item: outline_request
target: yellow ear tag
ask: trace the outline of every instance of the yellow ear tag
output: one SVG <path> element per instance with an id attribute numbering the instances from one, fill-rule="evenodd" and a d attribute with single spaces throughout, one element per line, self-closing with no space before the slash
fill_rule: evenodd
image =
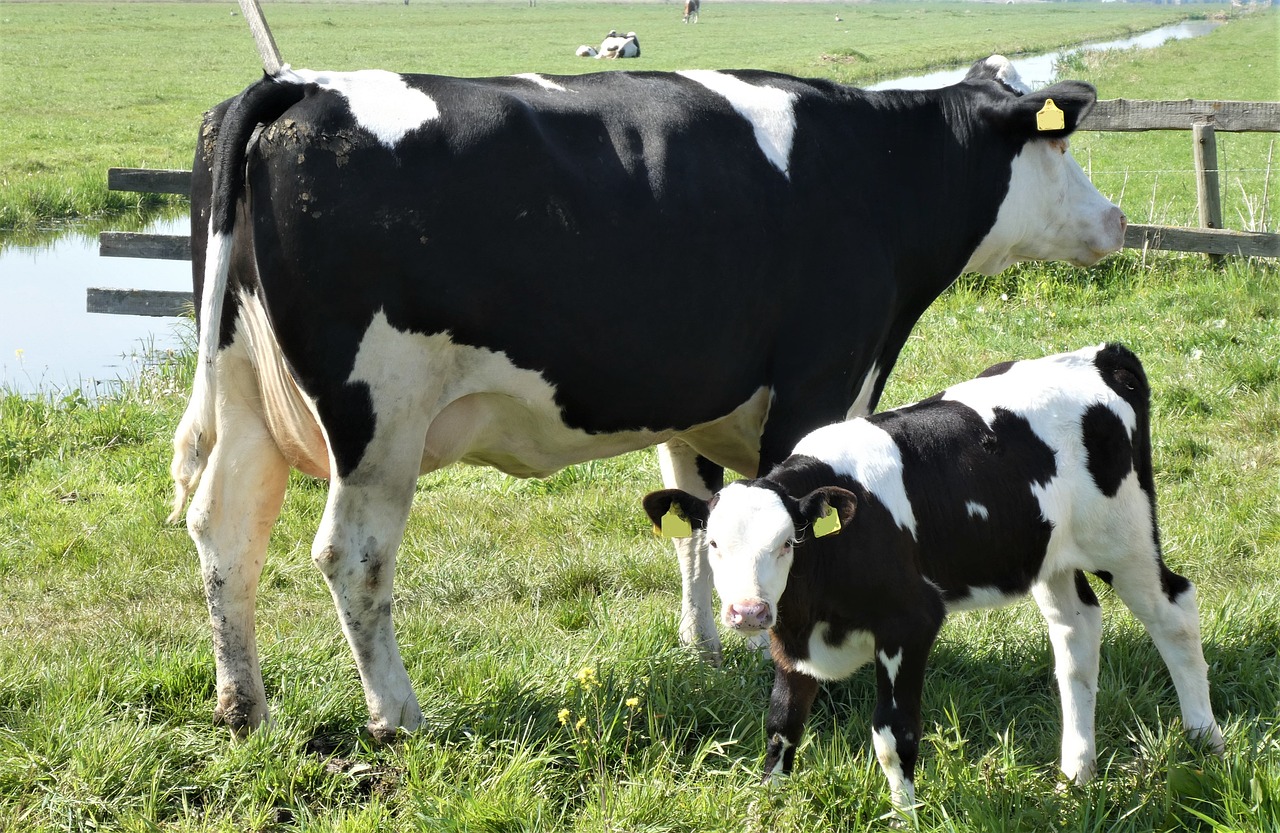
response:
<path id="1" fill-rule="evenodd" d="M 828 504 L 825 513 L 813 523 L 812 530 L 815 537 L 823 537 L 840 531 L 841 527 L 839 516 L 834 506 Z"/>
<path id="2" fill-rule="evenodd" d="M 1036 115 L 1037 131 L 1062 130 L 1065 126 L 1065 116 L 1062 110 L 1057 107 L 1052 98 L 1046 100 L 1044 106 Z"/>
<path id="3" fill-rule="evenodd" d="M 673 502 L 668 511 L 661 519 L 660 536 L 667 538 L 687 538 L 692 536 L 693 532 L 690 522 L 686 519 L 677 504 Z"/>

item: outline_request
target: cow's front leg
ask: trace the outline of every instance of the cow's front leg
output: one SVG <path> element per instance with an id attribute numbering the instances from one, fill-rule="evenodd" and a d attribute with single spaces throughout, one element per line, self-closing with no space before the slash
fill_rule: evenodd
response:
<path id="1" fill-rule="evenodd" d="M 246 362 L 224 356 L 219 360 L 224 398 L 217 413 L 220 432 L 186 515 L 188 530 L 197 547 L 211 624 L 216 671 L 216 705 L 213 718 L 241 736 L 267 722 L 269 715 L 256 644 L 255 617 L 257 587 L 265 559 L 270 530 L 280 511 L 287 485 L 288 467 L 254 406 L 243 401 L 244 385 L 230 375 L 234 371 L 250 372 Z"/>
<path id="2" fill-rule="evenodd" d="M 702 530 L 695 530 L 693 537 L 674 539 L 674 546 L 680 565 L 682 584 L 682 597 L 679 630 L 681 643 L 698 648 L 709 661 L 719 663 L 721 656 L 721 643 L 717 627 L 717 617 L 712 595 L 713 584 L 705 537 Z M 658 447 L 658 458 L 664 485 L 670 488 L 678 488 L 704 500 L 710 499 L 723 483 L 723 468 L 699 456 L 695 450 L 682 440 L 674 439 Z"/>
<path id="3" fill-rule="evenodd" d="M 804 733 L 804 727 L 819 687 L 819 680 L 778 663 L 775 672 L 775 682 L 772 690 L 766 728 L 768 737 L 764 770 L 764 780 L 768 782 L 790 773 L 793 769 L 796 750 Z"/>
<path id="4" fill-rule="evenodd" d="M 312 553 L 314 560 L 327 582 L 359 672 L 369 712 L 368 731 L 381 742 L 394 739 L 399 729 L 415 730 L 421 721 L 421 711 L 399 651 L 392 618 L 393 584 L 397 551 L 402 538 L 412 500 L 414 477 L 400 478 L 398 483 L 382 484 L 335 478 Z"/>
<path id="5" fill-rule="evenodd" d="M 938 629 L 931 625 L 929 631 L 911 635 L 905 639 L 877 639 L 876 652 L 877 703 L 872 722 L 872 739 L 878 761 L 889 782 L 892 804 L 898 812 L 911 816 L 915 803 L 914 774 L 918 757 L 922 724 L 921 707 L 924 676 L 928 653 Z"/>

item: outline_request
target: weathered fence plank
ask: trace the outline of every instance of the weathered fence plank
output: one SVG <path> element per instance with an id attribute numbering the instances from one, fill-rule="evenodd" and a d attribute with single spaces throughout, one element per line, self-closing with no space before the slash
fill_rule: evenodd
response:
<path id="1" fill-rule="evenodd" d="M 87 311 L 91 313 L 122 314 L 162 317 L 174 317 L 188 314 L 193 307 L 192 293 L 179 291 L 138 290 L 116 289 L 91 287 L 87 289 L 86 304 Z"/>
<path id="2" fill-rule="evenodd" d="M 1216 130 L 1224 132 L 1280 132 L 1280 102 L 1185 100 L 1166 101 L 1110 99 L 1098 101 L 1078 128 L 1083 130 L 1110 131 L 1187 130 L 1197 122 L 1210 121 Z"/>
<path id="3" fill-rule="evenodd" d="M 1208 254 L 1280 258 L 1280 235 L 1268 233 L 1241 232 L 1229 230 L 1184 228 L 1137 224 L 1130 224 L 1126 231 L 1124 247 L 1135 249 L 1153 249 Z"/>
<path id="4" fill-rule="evenodd" d="M 190 236 L 183 235 L 124 232 L 101 232 L 99 236 L 99 255 L 107 257 L 131 257 L 152 259 L 191 260 Z"/>
<path id="5" fill-rule="evenodd" d="M 185 170 L 143 169 L 131 168 L 108 168 L 108 190 L 120 191 L 173 194 L 191 196 L 191 171 Z"/>
<path id="6" fill-rule="evenodd" d="M 269 75 L 274 75 L 279 72 L 283 64 L 280 51 L 276 43 L 257 0 L 239 0 L 239 5 L 248 24 L 261 58 L 265 72 Z"/>

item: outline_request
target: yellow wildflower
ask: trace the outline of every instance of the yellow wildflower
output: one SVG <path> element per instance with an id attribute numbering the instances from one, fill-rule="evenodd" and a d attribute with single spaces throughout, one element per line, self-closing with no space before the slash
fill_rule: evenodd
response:
<path id="1" fill-rule="evenodd" d="M 640 703 L 639 697 L 634 696 L 629 698 L 625 701 L 625 706 L 629 709 L 634 710 L 638 708 Z"/>
<path id="2" fill-rule="evenodd" d="M 576 679 L 583 690 L 589 690 L 601 686 L 597 678 L 595 669 L 592 667 L 583 667 L 576 675 Z"/>
<path id="3" fill-rule="evenodd" d="M 571 711 L 567 708 L 562 708 L 558 713 L 558 720 L 561 725 L 567 725 L 571 715 Z"/>

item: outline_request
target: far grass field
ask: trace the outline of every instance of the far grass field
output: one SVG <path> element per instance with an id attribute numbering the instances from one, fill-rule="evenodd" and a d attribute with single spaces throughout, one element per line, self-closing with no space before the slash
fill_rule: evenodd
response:
<path id="1" fill-rule="evenodd" d="M 521 72 L 578 73 L 610 67 L 574 56 L 578 44 L 597 44 L 610 29 L 640 33 L 643 57 L 617 64 L 616 69 L 660 69 L 758 67 L 861 84 L 982 57 L 995 51 L 1016 54 L 1129 34 L 1196 15 L 1222 12 L 1227 6 L 1180 7 L 1133 4 L 834 3 L 707 3 L 698 26 L 685 26 L 677 3 L 543 2 L 532 8 L 523 0 L 456 2 L 390 0 L 373 3 L 263 3 L 284 59 L 296 66 L 344 70 L 370 68 L 476 76 Z M 201 112 L 256 80 L 262 69 L 236 2 L 3 2 L 0 12 L 0 233 L 158 204 L 155 198 L 106 191 L 106 168 L 113 166 L 189 168 Z"/>
<path id="2" fill-rule="evenodd" d="M 783 833 L 888 829 L 889 793 L 868 741 L 875 682 L 866 670 L 821 691 L 793 779 L 774 789 L 758 785 L 771 666 L 731 637 L 724 668 L 708 668 L 675 644 L 680 582 L 669 546 L 651 536 L 638 499 L 661 482 L 651 452 L 571 467 L 547 480 L 518 480 L 462 466 L 421 479 L 399 564 L 396 614 L 401 647 L 427 716 L 423 730 L 396 745 L 372 748 L 360 737 L 365 702 L 325 586 L 308 555 L 326 486 L 296 475 L 271 547 L 259 595 L 259 641 L 275 726 L 238 743 L 212 724 L 214 674 L 197 557 L 184 528 L 167 525 L 169 441 L 190 387 L 191 357 L 180 357 L 114 398 L 55 401 L 0 394 L 0 831 L 343 831 L 656 831 Z M 925 689 L 919 831 L 1012 832 L 1280 831 L 1280 270 L 1266 262 L 1124 252 L 1087 271 L 1058 265 L 1017 267 L 995 278 L 964 277 L 924 315 L 887 386 L 884 408 L 916 400 L 999 361 L 1120 339 L 1142 355 L 1153 386 L 1154 459 L 1166 561 L 1197 584 L 1214 707 L 1228 739 L 1225 759 L 1207 758 L 1181 736 L 1175 693 L 1155 648 L 1132 615 L 1100 586 L 1106 619 L 1098 708 L 1099 780 L 1082 789 L 1057 784 L 1059 709 L 1046 630 L 1033 604 L 952 617 L 933 652 Z M 1107 56 L 1076 68 L 1108 97 L 1276 99 L 1276 13 L 1235 19 L 1210 36 L 1143 54 Z M 1146 187 L 1114 191 L 1100 173 L 1175 168 L 1190 158 L 1189 135 L 1076 137 L 1074 152 L 1134 217 L 1149 200 Z M 143 4 L 2 4 L 0 21 L 57 7 L 68 30 L 58 53 L 77 56 L 100 43 L 73 23 L 132 13 Z M 211 73 L 197 109 L 238 89 L 257 69 L 238 17 L 226 34 L 227 65 Z M 369 14 L 374 8 L 266 5 L 289 59 L 316 26 L 302 12 Z M 157 117 L 127 163 L 183 164 L 194 122 L 155 144 Z M 675 20 L 673 36 L 717 41 L 729 12 L 785 15 L 781 7 L 709 5 L 696 33 L 681 30 L 675 6 L 652 5 Z M 94 140 L 62 131 L 48 138 L 50 155 L 94 165 L 119 164 L 126 140 L 88 163 Z M 570 48 L 624 22 L 650 5 L 601 4 L 588 32 L 567 35 Z M 840 16 L 886 14 L 962 17 L 970 6 L 840 6 Z M 509 35 L 534 15 L 587 5 L 503 5 Z M 492 52 L 484 74 L 553 67 Z M 798 72 L 830 75 L 836 65 L 814 64 L 807 44 L 790 58 Z M 1155 185 L 1159 210 L 1181 217 L 1186 197 L 1163 198 L 1170 173 Z M 790 6 L 793 14 L 833 22 L 836 5 Z M 183 43 L 193 64 L 217 62 L 195 36 Z M 1259 139 L 1265 159 L 1268 137 L 1220 137 L 1220 150 Z M 437 7 L 394 4 L 376 12 L 426 14 Z M 342 41 L 363 41 L 374 34 L 344 22 Z M 204 4 L 158 6 L 178 20 Z M 11 61 L 9 29 L 0 30 L 0 61 Z M 580 669 L 593 668 L 601 686 L 579 683 Z M 116 83 L 135 86 L 142 59 Z M 972 14 L 998 15 L 1005 6 L 972 6 Z M 1012 50 L 984 40 L 973 53 Z M 182 86 L 157 70 L 166 91 Z M 758 64 L 750 50 L 732 64 Z M 385 63 L 353 56 L 350 66 Z"/>

